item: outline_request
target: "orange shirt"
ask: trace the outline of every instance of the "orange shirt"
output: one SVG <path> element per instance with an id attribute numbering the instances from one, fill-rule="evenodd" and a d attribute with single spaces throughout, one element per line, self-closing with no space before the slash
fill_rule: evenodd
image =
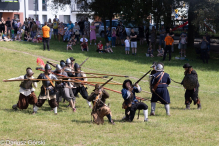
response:
<path id="1" fill-rule="evenodd" d="M 50 28 L 46 25 L 42 27 L 43 37 L 44 38 L 49 38 L 50 37 L 49 32 L 50 32 Z"/>
<path id="2" fill-rule="evenodd" d="M 172 45 L 172 44 L 174 41 L 172 37 L 170 36 L 166 36 L 164 41 L 166 42 L 166 45 Z"/>

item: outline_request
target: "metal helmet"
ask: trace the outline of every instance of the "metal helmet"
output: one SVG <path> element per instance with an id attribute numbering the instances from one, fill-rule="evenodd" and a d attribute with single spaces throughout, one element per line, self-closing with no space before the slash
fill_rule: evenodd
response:
<path id="1" fill-rule="evenodd" d="M 164 71 L 163 66 L 162 64 L 157 64 L 155 68 L 156 71 Z"/>
<path id="2" fill-rule="evenodd" d="M 51 68 L 49 64 L 46 64 L 45 66 L 45 70 L 51 70 Z"/>
<path id="3" fill-rule="evenodd" d="M 76 71 L 81 67 L 76 63 L 74 65 L 75 72 Z"/>
<path id="4" fill-rule="evenodd" d="M 71 64 L 71 60 L 69 58 L 66 60 L 66 64 L 69 64 L 67 65 Z"/>
<path id="5" fill-rule="evenodd" d="M 27 68 L 26 71 L 27 76 L 31 77 L 34 73 L 31 68 Z"/>
<path id="6" fill-rule="evenodd" d="M 65 64 L 64 60 L 61 60 L 60 62 L 60 66 L 63 67 L 65 66 Z"/>
<path id="7" fill-rule="evenodd" d="M 61 70 L 62 70 L 62 68 L 58 63 L 56 66 L 56 71 Z"/>

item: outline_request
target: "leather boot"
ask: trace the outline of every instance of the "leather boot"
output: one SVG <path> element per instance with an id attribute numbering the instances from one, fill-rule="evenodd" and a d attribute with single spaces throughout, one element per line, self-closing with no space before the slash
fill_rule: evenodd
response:
<path id="1" fill-rule="evenodd" d="M 201 104 L 197 104 L 197 109 L 201 109 Z"/>
<path id="2" fill-rule="evenodd" d="M 190 104 L 186 104 L 186 106 L 185 110 L 190 110 Z"/>

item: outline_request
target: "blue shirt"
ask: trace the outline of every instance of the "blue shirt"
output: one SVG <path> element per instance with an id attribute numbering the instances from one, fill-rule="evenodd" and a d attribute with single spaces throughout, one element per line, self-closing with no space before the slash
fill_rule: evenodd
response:
<path id="1" fill-rule="evenodd" d="M 132 93 L 133 95 L 133 99 L 132 104 L 136 104 L 134 103 L 139 101 L 136 99 L 135 93 L 140 93 L 142 89 L 141 88 L 139 85 L 139 89 L 136 87 L 134 87 Z M 123 99 L 126 100 L 129 98 L 130 98 L 131 93 L 130 92 L 128 89 L 123 88 L 122 91 L 121 89 Z"/>
<path id="2" fill-rule="evenodd" d="M 68 30 L 73 29 L 74 25 L 72 22 L 71 24 L 67 24 Z"/>

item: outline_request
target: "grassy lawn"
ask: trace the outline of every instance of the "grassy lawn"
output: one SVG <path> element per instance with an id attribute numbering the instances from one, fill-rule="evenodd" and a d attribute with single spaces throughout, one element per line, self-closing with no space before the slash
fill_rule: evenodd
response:
<path id="1" fill-rule="evenodd" d="M 182 80 L 184 71 L 182 67 L 184 63 L 190 63 L 199 74 L 200 90 L 199 95 L 202 105 L 202 110 L 196 110 L 197 106 L 191 105 L 191 110 L 184 110 L 184 89 L 179 85 L 172 82 L 171 86 L 168 88 L 170 93 L 171 101 L 171 117 L 166 117 L 164 106 L 158 103 L 156 107 L 156 116 L 150 117 L 147 123 L 143 122 L 143 112 L 139 113 L 141 118 L 137 119 L 137 112 L 133 122 L 131 123 L 121 121 L 124 114 L 122 107 L 123 100 L 121 94 L 116 93 L 109 91 L 110 97 L 107 101 L 111 106 L 112 116 L 116 125 L 109 125 L 106 117 L 104 124 L 100 126 L 90 123 L 91 115 L 90 117 L 91 110 L 84 99 L 80 96 L 76 102 L 77 112 L 73 113 L 70 108 L 66 108 L 67 103 L 60 103 L 57 116 L 54 115 L 47 101 L 38 111 L 37 115 L 31 115 L 33 106 L 29 106 L 27 110 L 19 110 L 15 111 L 10 107 L 17 102 L 19 94 L 19 82 L 10 82 L 8 83 L 0 82 L 0 116 L 0 132 L 1 140 L 26 141 L 31 140 L 45 140 L 45 145 L 49 146 L 54 145 L 58 146 L 63 145 L 74 145 L 78 146 L 87 145 L 154 145 L 204 145 L 219 145 L 219 127 L 218 123 L 219 119 L 218 105 L 219 101 L 218 96 L 218 84 L 219 80 L 218 71 L 219 71 L 218 64 L 219 55 L 212 53 L 211 59 L 208 64 L 203 64 L 201 60 L 196 59 L 197 56 L 191 48 L 187 50 L 187 61 L 176 60 L 175 57 L 179 57 L 178 49 L 176 49 L 171 61 L 164 61 L 165 67 L 165 72 L 169 73 L 171 78 L 179 82 Z M 113 48 L 114 54 L 100 54 L 95 51 L 97 46 L 91 45 L 89 52 L 81 52 L 79 45 L 73 47 L 74 51 L 66 51 L 66 43 L 55 41 L 51 41 L 51 51 L 42 51 L 42 44 L 36 44 L 24 42 L 0 42 L 0 73 L 0 80 L 16 77 L 25 74 L 26 67 L 30 67 L 35 70 L 37 56 L 42 56 L 45 63 L 48 58 L 58 61 L 65 60 L 69 57 L 74 57 L 79 64 L 89 56 L 89 60 L 83 65 L 82 70 L 89 72 L 105 73 L 126 75 L 130 76 L 130 79 L 134 82 L 149 70 L 153 61 L 161 61 L 162 59 L 157 57 L 149 58 L 145 57 L 146 49 L 146 45 L 138 47 L 138 52 L 136 56 L 128 55 L 124 55 L 124 47 L 119 47 Z M 143 81 L 139 83 L 144 91 L 149 91 L 149 87 L 146 76 Z M 120 91 L 123 87 L 114 85 L 106 85 L 106 87 Z M 142 92 L 137 95 L 149 99 L 152 95 Z M 126 78 L 114 77 L 114 80 L 122 83 Z M 41 82 L 36 89 L 36 95 L 39 96 Z M 101 79 L 88 79 L 91 81 L 106 81 Z M 93 87 L 88 87 L 88 93 L 92 93 Z M 34 70 L 36 78 L 41 72 Z M 145 102 L 149 107 L 150 113 L 150 102 Z"/>

